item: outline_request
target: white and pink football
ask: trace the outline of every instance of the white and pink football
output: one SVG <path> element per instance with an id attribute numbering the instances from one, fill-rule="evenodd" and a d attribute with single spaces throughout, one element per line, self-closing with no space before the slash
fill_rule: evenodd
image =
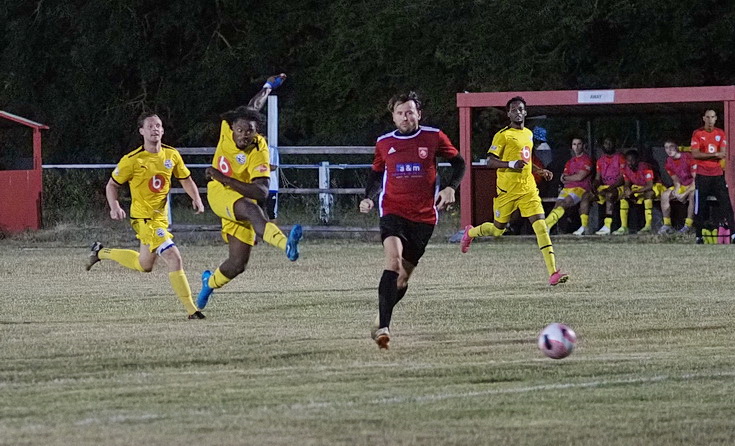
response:
<path id="1" fill-rule="evenodd" d="M 561 359 L 570 355 L 576 346 L 577 338 L 576 334 L 572 329 L 565 325 L 560 323 L 552 323 L 545 327 L 538 336 L 538 347 L 548 357 L 554 359 Z"/>

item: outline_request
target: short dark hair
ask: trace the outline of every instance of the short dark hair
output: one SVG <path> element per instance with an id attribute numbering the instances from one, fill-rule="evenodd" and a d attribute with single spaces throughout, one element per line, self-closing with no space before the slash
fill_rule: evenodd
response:
<path id="1" fill-rule="evenodd" d="M 245 106 L 240 106 L 235 109 L 226 112 L 221 115 L 221 118 L 227 122 L 231 126 L 238 120 L 252 121 L 256 123 L 258 132 L 262 129 L 264 121 L 264 116 L 255 109 Z"/>
<path id="2" fill-rule="evenodd" d="M 631 156 L 635 157 L 636 159 L 640 160 L 640 154 L 638 149 L 633 148 L 626 151 L 625 154 L 626 157 Z"/>
<path id="3" fill-rule="evenodd" d="M 139 129 L 143 127 L 145 120 L 151 117 L 160 117 L 156 112 L 152 112 L 148 111 L 150 112 L 144 112 L 140 114 L 137 120 L 137 124 Z"/>
<path id="4" fill-rule="evenodd" d="M 678 143 L 673 139 L 671 138 L 669 138 L 664 141 L 664 145 L 668 143 L 671 143 L 677 146 L 677 150 L 678 148 Z"/>
<path id="5" fill-rule="evenodd" d="M 506 110 L 509 111 L 510 111 L 510 105 L 514 102 L 519 102 L 523 103 L 525 109 L 526 105 L 527 106 L 526 102 L 524 98 L 520 96 L 515 96 L 508 101 L 506 105 Z"/>
<path id="6" fill-rule="evenodd" d="M 415 91 L 410 91 L 407 93 L 397 94 L 390 98 L 387 109 L 392 114 L 396 105 L 410 101 L 414 102 L 418 111 L 422 110 L 423 104 L 418 95 Z"/>

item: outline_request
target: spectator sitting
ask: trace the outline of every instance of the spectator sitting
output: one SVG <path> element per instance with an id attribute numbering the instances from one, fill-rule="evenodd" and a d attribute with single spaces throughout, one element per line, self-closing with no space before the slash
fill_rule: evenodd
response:
<path id="1" fill-rule="evenodd" d="M 605 212 L 604 225 L 594 234 L 601 235 L 610 235 L 612 226 L 614 206 L 619 200 L 622 195 L 624 181 L 623 176 L 623 172 L 626 162 L 623 154 L 616 152 L 615 145 L 613 139 L 608 137 L 603 140 L 602 150 L 603 154 L 596 162 L 596 174 L 593 183 L 593 189 L 597 194 L 597 200 L 600 205 L 605 204 Z"/>
<path id="2" fill-rule="evenodd" d="M 555 206 L 546 219 L 547 228 L 551 229 L 565 213 L 565 211 L 579 204 L 579 210 L 581 225 L 573 234 L 578 235 L 585 235 L 588 231 L 589 212 L 591 197 L 591 183 L 593 162 L 591 158 L 585 151 L 585 146 L 582 138 L 573 138 L 571 146 L 573 157 L 566 163 L 560 179 L 564 186 L 558 196 Z"/>
<path id="3" fill-rule="evenodd" d="M 688 233 L 692 230 L 694 207 L 694 181 L 692 167 L 693 162 L 691 153 L 681 152 L 676 143 L 672 140 L 667 140 L 664 145 L 664 148 L 668 157 L 665 164 L 665 169 L 671 178 L 673 185 L 661 194 L 661 208 L 663 216 L 663 226 L 659 229 L 659 234 L 668 234 L 674 232 L 671 219 L 671 202 L 672 200 L 688 204 L 687 215 L 684 225 L 679 232 L 684 233 Z"/>
<path id="4" fill-rule="evenodd" d="M 629 202 L 631 200 L 638 204 L 643 203 L 645 214 L 645 226 L 638 231 L 640 233 L 650 233 L 652 229 L 652 217 L 653 201 L 660 196 L 665 188 L 661 183 L 655 181 L 654 171 L 650 165 L 644 162 L 640 161 L 640 155 L 637 150 L 631 149 L 626 152 L 626 166 L 623 172 L 624 180 L 624 185 L 623 196 L 620 201 L 620 209 L 621 227 L 613 234 L 618 235 L 629 234 L 628 224 Z"/>

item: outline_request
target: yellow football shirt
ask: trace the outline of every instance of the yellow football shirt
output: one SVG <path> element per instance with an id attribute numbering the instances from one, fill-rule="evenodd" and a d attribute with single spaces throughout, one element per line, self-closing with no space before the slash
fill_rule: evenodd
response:
<path id="1" fill-rule="evenodd" d="M 190 176 L 190 172 L 184 163 L 180 153 L 174 148 L 163 144 L 161 150 L 157 153 L 148 152 L 141 146 L 123 157 L 117 165 L 112 174 L 112 178 L 117 184 L 121 185 L 128 182 L 132 200 L 130 212 L 130 218 L 152 218 L 167 214 L 166 207 L 172 176 L 178 179 L 184 179 Z"/>
<path id="2" fill-rule="evenodd" d="M 532 131 L 526 128 L 518 129 L 506 127 L 495 134 L 488 153 L 495 156 L 502 161 L 524 160 L 527 164 L 523 169 L 498 168 L 496 184 L 498 189 L 502 192 L 517 194 L 536 191 L 536 184 L 532 174 Z"/>
<path id="3" fill-rule="evenodd" d="M 232 137 L 232 131 L 229 125 L 226 121 L 222 121 L 221 126 L 220 138 L 213 159 L 212 166 L 227 176 L 238 180 L 242 182 L 251 183 L 253 179 L 261 177 L 270 178 L 270 157 L 267 142 L 263 136 L 257 135 L 254 143 L 249 146 L 244 150 L 238 149 Z"/>

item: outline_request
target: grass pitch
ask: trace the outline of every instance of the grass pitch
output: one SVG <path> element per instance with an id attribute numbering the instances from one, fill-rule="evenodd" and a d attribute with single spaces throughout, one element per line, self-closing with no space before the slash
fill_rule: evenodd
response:
<path id="1" fill-rule="evenodd" d="M 3 285 L 3 312 L 0 318 L 0 444 L 89 445 L 171 444 L 396 445 L 723 444 L 735 444 L 735 247 L 682 244 L 579 242 L 563 238 L 555 243 L 559 265 L 572 276 L 567 285 L 548 287 L 544 265 L 533 239 L 507 239 L 500 242 L 476 243 L 469 254 L 461 255 L 458 246 L 433 241 L 411 281 L 408 294 L 395 310 L 390 351 L 379 351 L 369 337 L 369 327 L 377 312 L 377 284 L 383 267 L 380 243 L 305 241 L 299 262 L 289 263 L 281 252 L 262 244 L 255 248 L 248 271 L 213 296 L 203 321 L 189 321 L 170 288 L 163 264 L 151 274 L 134 273 L 107 261 L 84 272 L 85 247 L 55 248 L 5 241 L 0 247 L 0 275 Z M 576 352 L 562 361 L 547 359 L 536 349 L 536 334 L 553 321 L 568 323 L 580 336 Z M 182 246 L 186 269 L 195 294 L 201 269 L 216 267 L 226 254 L 225 245 Z"/>

